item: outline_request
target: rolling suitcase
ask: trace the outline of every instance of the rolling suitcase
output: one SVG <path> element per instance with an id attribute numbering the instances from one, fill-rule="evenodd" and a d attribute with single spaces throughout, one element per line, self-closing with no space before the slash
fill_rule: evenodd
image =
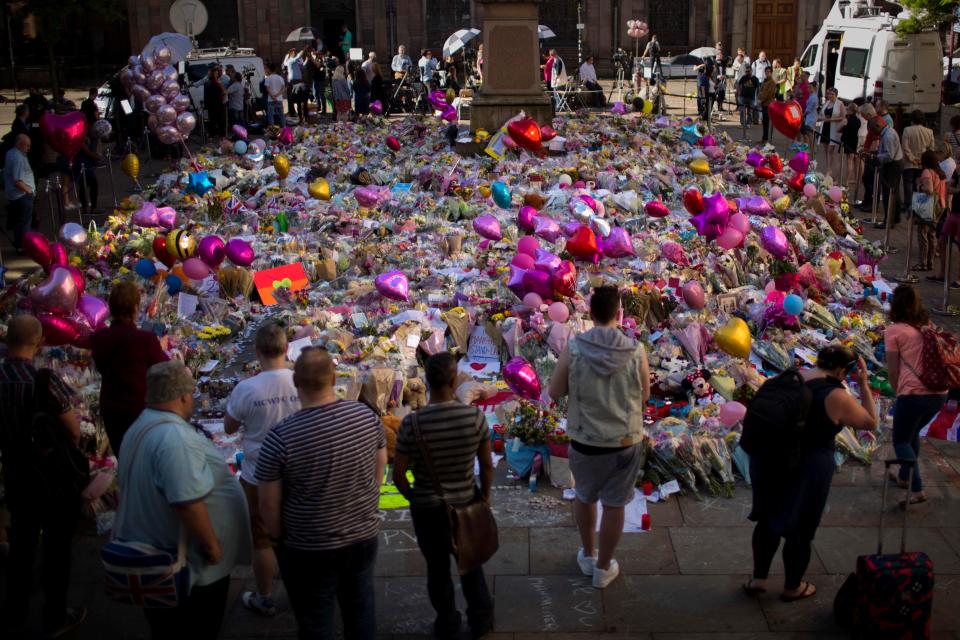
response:
<path id="1" fill-rule="evenodd" d="M 834 612 L 837 624 L 850 630 L 854 638 L 873 639 L 917 640 L 930 637 L 934 581 L 933 563 L 924 552 L 906 552 L 907 517 L 905 512 L 900 554 L 883 554 L 884 515 L 889 481 L 886 476 L 892 464 L 910 465 L 912 481 L 915 461 L 895 459 L 885 461 L 885 467 L 878 548 L 877 554 L 857 557 L 856 572 L 849 576 L 837 594 L 834 604 Z"/>

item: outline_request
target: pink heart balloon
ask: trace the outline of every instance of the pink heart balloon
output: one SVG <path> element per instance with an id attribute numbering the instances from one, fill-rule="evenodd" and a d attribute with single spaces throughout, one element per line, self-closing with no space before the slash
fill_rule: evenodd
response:
<path id="1" fill-rule="evenodd" d="M 85 278 L 83 273 L 77 267 L 70 265 L 65 265 L 60 268 L 64 268 L 68 270 L 73 278 L 77 288 L 78 296 L 83 296 L 85 289 Z"/>
<path id="2" fill-rule="evenodd" d="M 77 285 L 69 269 L 62 267 L 55 267 L 48 277 L 31 290 L 30 297 L 35 309 L 55 314 L 66 314 L 72 311 L 76 307 L 79 296 Z"/>
<path id="3" fill-rule="evenodd" d="M 400 271 L 395 270 L 381 274 L 376 278 L 375 283 L 376 288 L 381 295 L 387 298 L 405 302 L 409 300 L 409 283 L 406 275 Z"/>
<path id="4" fill-rule="evenodd" d="M 106 326 L 106 321 L 109 316 L 109 309 L 108 305 L 105 301 L 98 297 L 87 294 L 83 294 L 80 298 L 77 304 L 77 309 L 85 318 L 93 330 L 97 330 Z"/>
<path id="5" fill-rule="evenodd" d="M 699 310 L 704 308 L 705 304 L 705 292 L 701 284 L 696 281 L 689 281 L 682 286 L 682 297 L 687 306 L 694 310 Z"/>
<path id="6" fill-rule="evenodd" d="M 71 343 L 77 339 L 80 335 L 80 331 L 76 324 L 70 319 L 49 314 L 43 313 L 37 315 L 42 327 L 45 344 L 49 346 L 59 346 Z"/>
<path id="7" fill-rule="evenodd" d="M 35 231 L 28 231 L 23 234 L 21 243 L 24 253 L 31 259 L 43 267 L 49 266 L 52 262 L 53 258 L 50 243 L 44 235 Z"/>
<path id="8" fill-rule="evenodd" d="M 246 140 L 248 136 L 248 132 L 246 128 L 242 125 L 238 124 L 234 124 L 231 128 L 232 131 L 237 138 L 244 140 Z"/>
<path id="9" fill-rule="evenodd" d="M 524 205 L 519 210 L 517 218 L 517 225 L 520 230 L 531 232 L 535 230 L 535 219 L 537 216 L 537 212 L 535 208 L 528 205 Z"/>
<path id="10" fill-rule="evenodd" d="M 166 206 L 157 209 L 158 226 L 159 226 L 167 230 L 171 230 L 176 227 L 176 212 L 172 207 Z"/>
<path id="11" fill-rule="evenodd" d="M 64 245 L 58 242 L 55 242 L 50 244 L 51 251 L 52 265 L 68 265 L 68 256 L 67 251 Z"/>
<path id="12" fill-rule="evenodd" d="M 382 102 L 379 100 L 374 100 L 369 104 L 370 113 L 374 115 L 382 115 L 383 109 Z"/>
<path id="13" fill-rule="evenodd" d="M 493 215 L 485 214 L 473 220 L 473 227 L 476 232 L 483 237 L 492 241 L 499 241 L 502 237 L 501 227 L 499 221 Z"/>
<path id="14" fill-rule="evenodd" d="M 604 255 L 611 258 L 620 258 L 635 255 L 635 253 L 629 233 L 623 227 L 613 227 L 609 235 L 602 240 L 601 244 Z"/>
<path id="15" fill-rule="evenodd" d="M 226 256 L 225 251 L 225 244 L 222 239 L 217 236 L 207 236 L 200 240 L 198 247 L 198 255 L 201 260 L 211 268 L 216 268 L 222 263 Z"/>
<path id="16" fill-rule="evenodd" d="M 796 172 L 802 174 L 806 173 L 809 167 L 810 159 L 808 153 L 804 151 L 800 151 L 789 161 L 788 166 Z"/>
<path id="17" fill-rule="evenodd" d="M 510 389 L 516 394 L 526 399 L 536 401 L 540 399 L 542 389 L 538 375 L 532 365 L 522 357 L 517 356 L 511 359 L 504 367 L 504 380 Z"/>
<path id="18" fill-rule="evenodd" d="M 231 261 L 234 265 L 242 267 L 249 266 L 253 262 L 255 255 L 252 247 L 244 240 L 238 238 L 234 238 L 227 243 L 224 249 L 226 258 Z"/>
<path id="19" fill-rule="evenodd" d="M 43 138 L 48 144 L 71 162 L 76 154 L 82 148 L 87 129 L 87 120 L 81 111 L 75 111 L 60 115 L 46 113 L 40 117 L 40 127 Z"/>
<path id="20" fill-rule="evenodd" d="M 283 145 L 290 145 L 293 141 L 293 136 L 292 131 L 288 126 L 284 126 L 281 131 L 278 137 L 278 142 Z"/>
<path id="21" fill-rule="evenodd" d="M 139 209 L 135 211 L 132 217 L 132 222 L 140 227 L 151 228 L 159 226 L 159 217 L 157 211 L 157 207 L 151 202 L 144 202 Z"/>
<path id="22" fill-rule="evenodd" d="M 537 216 L 535 219 L 535 228 L 534 233 L 539 237 L 550 242 L 554 242 L 560 236 L 561 232 L 559 225 L 551 218 L 544 216 Z"/>

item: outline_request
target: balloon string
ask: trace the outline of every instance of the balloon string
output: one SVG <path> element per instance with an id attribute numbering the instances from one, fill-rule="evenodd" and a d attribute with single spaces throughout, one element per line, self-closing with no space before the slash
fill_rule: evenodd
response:
<path id="1" fill-rule="evenodd" d="M 184 138 L 185 137 L 181 135 L 179 139 L 191 162 L 193 162 L 194 158 L 188 147 Z"/>

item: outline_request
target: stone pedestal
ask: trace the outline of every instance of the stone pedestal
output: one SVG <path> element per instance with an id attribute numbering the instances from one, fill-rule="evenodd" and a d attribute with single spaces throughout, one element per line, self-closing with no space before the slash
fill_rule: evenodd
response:
<path id="1" fill-rule="evenodd" d="M 542 124 L 550 123 L 554 114 L 552 102 L 542 89 L 540 81 L 538 25 L 540 0 L 476 0 L 482 7 L 483 22 L 480 26 L 483 34 L 484 50 L 483 86 L 471 104 L 471 132 L 482 128 L 493 134 L 507 120 L 522 110 Z"/>

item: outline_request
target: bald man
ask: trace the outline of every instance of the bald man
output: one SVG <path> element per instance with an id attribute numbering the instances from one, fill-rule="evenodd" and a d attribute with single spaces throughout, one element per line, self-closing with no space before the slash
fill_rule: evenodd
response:
<path id="1" fill-rule="evenodd" d="M 42 342 L 42 326 L 33 315 L 20 315 L 9 323 L 7 335 L 7 355 L 0 368 L 0 453 L 4 462 L 3 469 L 7 505 L 11 516 L 9 565 L 7 575 L 5 610 L 1 615 L 6 630 L 15 630 L 23 625 L 29 611 L 34 562 L 38 545 L 42 545 L 43 632 L 45 636 L 58 636 L 82 623 L 86 615 L 84 608 L 67 608 L 67 593 L 70 582 L 71 548 L 72 537 L 80 512 L 80 489 L 68 480 L 67 457 L 62 455 L 80 438 L 80 425 L 72 406 L 72 391 L 49 369 L 38 371 L 32 364 Z M 46 436 L 57 444 L 52 455 L 42 456 L 32 438 L 27 435 L 27 429 Z"/>
<path id="2" fill-rule="evenodd" d="M 9 150 L 5 156 L 4 177 L 5 194 L 8 202 L 8 226 L 14 230 L 14 245 L 19 255 L 22 248 L 21 242 L 24 233 L 30 229 L 34 206 L 36 185 L 34 175 L 27 157 L 31 147 L 31 139 L 26 134 L 17 134 L 14 147 Z"/>
<path id="3" fill-rule="evenodd" d="M 267 533 L 274 540 L 281 573 L 298 625 L 300 638 L 334 637 L 335 603 L 339 599 L 346 640 L 373 640 L 376 634 L 374 603 L 373 569 L 377 551 L 379 490 L 387 458 L 386 441 L 379 417 L 363 403 L 339 400 L 334 392 L 335 366 L 329 353 L 316 347 L 302 352 L 295 365 L 293 378 L 302 408 L 279 423 L 266 435 L 256 467 L 260 509 Z"/>

